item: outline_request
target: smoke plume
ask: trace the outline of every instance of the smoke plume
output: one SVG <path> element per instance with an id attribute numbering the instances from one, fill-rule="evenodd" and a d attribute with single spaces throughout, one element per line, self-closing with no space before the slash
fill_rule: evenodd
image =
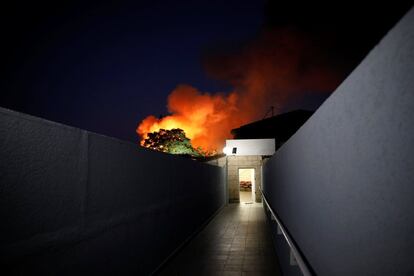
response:
<path id="1" fill-rule="evenodd" d="M 167 104 L 170 115 L 160 118 L 149 116 L 140 123 L 136 131 L 144 140 L 149 132 L 157 131 L 161 128 L 167 129 L 180 128 L 184 130 L 194 147 L 199 147 L 210 151 L 216 149 L 221 150 L 226 138 L 230 138 L 230 130 L 240 125 L 261 119 L 270 106 L 275 106 L 277 110 L 281 110 L 289 103 L 312 93 L 329 93 L 333 91 L 343 78 L 343 74 L 333 68 L 328 55 L 324 53 L 317 43 L 299 31 L 292 28 L 275 28 L 262 31 L 255 40 L 248 43 L 237 49 L 210 52 L 204 59 L 204 65 L 208 75 L 231 85 L 234 89 L 229 93 L 207 93 L 185 84 L 178 85 L 169 95 Z"/>

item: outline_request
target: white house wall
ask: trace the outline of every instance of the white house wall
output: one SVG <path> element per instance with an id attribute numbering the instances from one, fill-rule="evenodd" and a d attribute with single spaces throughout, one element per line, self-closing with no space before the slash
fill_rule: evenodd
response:
<path id="1" fill-rule="evenodd" d="M 226 140 L 226 147 L 225 147 L 227 155 L 246 156 L 257 155 L 269 156 L 274 154 L 275 150 L 275 139 L 235 139 L 233 140 Z M 233 148 L 237 149 L 236 153 L 232 153 Z"/>

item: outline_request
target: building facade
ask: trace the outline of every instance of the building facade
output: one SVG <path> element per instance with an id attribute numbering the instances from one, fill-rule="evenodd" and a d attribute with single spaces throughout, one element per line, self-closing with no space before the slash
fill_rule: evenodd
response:
<path id="1" fill-rule="evenodd" d="M 226 167 L 227 177 L 227 201 L 230 203 L 240 203 L 261 202 L 262 168 L 264 162 L 274 154 L 276 150 L 282 146 L 306 121 L 314 112 L 303 110 L 296 110 L 248 124 L 232 130 L 234 139 L 226 140 L 226 145 L 223 151 L 225 156 L 212 160 L 208 161 L 208 163 L 224 167 Z"/>
<path id="2" fill-rule="evenodd" d="M 226 171 L 227 185 L 227 201 L 230 203 L 246 203 L 261 202 L 262 167 L 264 160 L 273 155 L 275 151 L 275 139 L 237 139 L 235 140 L 226 140 L 226 146 L 223 151 L 226 155 L 218 159 L 209 161 L 208 163 L 224 167 Z"/>

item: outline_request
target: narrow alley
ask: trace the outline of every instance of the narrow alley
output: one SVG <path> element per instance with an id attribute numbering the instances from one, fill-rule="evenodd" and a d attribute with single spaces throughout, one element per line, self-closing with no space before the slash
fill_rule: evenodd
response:
<path id="1" fill-rule="evenodd" d="M 217 216 L 212 219 L 208 225 L 159 271 L 158 275 L 260 275 L 280 275 L 269 226 L 264 213 L 263 206 L 260 202 L 250 204 L 230 204 L 223 208 Z"/>
<path id="2" fill-rule="evenodd" d="M 183 135 L 187 125 L 160 125 L 148 130 L 152 137 L 149 149 L 139 143 L 114 138 L 118 124 L 133 134 L 138 116 L 120 109 L 125 105 L 112 104 L 115 98 L 130 100 L 134 110 L 142 110 L 130 97 L 111 97 L 106 88 L 119 91 L 117 78 L 107 78 L 106 70 L 96 70 L 103 78 L 92 78 L 101 89 L 78 89 L 69 80 L 86 80 L 92 71 L 84 78 L 61 78 L 63 90 L 58 90 L 59 79 L 47 74 L 59 69 L 60 58 L 44 59 L 47 63 L 35 65 L 26 53 L 47 52 L 59 58 L 62 49 L 53 43 L 43 51 L 34 44 L 36 51 L 5 51 L 13 62 L 9 93 L 13 99 L 20 88 L 27 91 L 21 102 L 26 110 L 0 104 L 0 275 L 131 275 L 135 276 L 264 275 L 304 276 L 414 275 L 414 61 L 414 7 L 405 14 L 395 17 L 396 26 L 389 24 L 378 43 L 340 84 L 316 110 L 307 110 L 306 99 L 318 99 L 323 91 L 308 89 L 306 85 L 326 87 L 336 79 L 329 59 L 299 62 L 301 78 L 284 78 L 283 74 L 270 74 L 269 85 L 260 85 L 262 77 L 255 68 L 271 69 L 272 57 L 261 56 L 260 62 L 251 68 L 250 56 L 241 51 L 242 62 L 228 54 L 213 59 L 214 66 L 245 71 L 254 75 L 245 85 L 254 84 L 253 100 L 241 98 L 249 89 L 230 89 L 233 82 L 217 96 L 192 87 L 188 97 L 214 99 L 214 105 L 184 104 L 198 116 L 188 116 L 188 123 L 197 127 L 200 118 L 208 127 L 200 132 L 200 139 L 212 145 L 219 143 L 217 151 L 205 152 L 192 146 L 196 138 Z M 92 94 L 94 101 L 105 105 L 100 109 L 83 101 L 75 105 L 84 109 L 84 116 L 61 107 L 61 99 L 82 99 L 73 95 L 89 91 L 102 91 L 108 102 L 101 101 Z M 116 3 L 114 18 L 101 26 L 111 31 L 122 22 L 143 42 L 135 27 L 146 32 L 155 28 L 119 16 L 124 9 Z M 361 22 L 379 26 L 386 21 L 378 19 L 378 4 L 362 10 L 360 5 L 348 5 L 349 10 L 359 11 Z M 304 98 L 280 105 L 263 96 L 262 90 L 298 93 L 303 89 Z M 137 78 L 137 85 L 131 86 L 143 107 L 161 106 L 159 100 L 147 102 L 141 96 L 153 97 L 152 92 Z M 350 41 L 338 31 L 338 45 L 358 46 L 363 35 L 377 32 L 366 25 L 368 32 L 349 32 Z M 72 118 L 84 120 L 88 111 L 97 120 L 87 130 L 63 124 Z M 306 58 L 316 46 L 286 36 L 288 43 L 300 43 L 291 49 L 304 51 Z M 274 105 L 276 114 L 249 119 L 249 109 L 261 114 L 262 104 Z M 52 121 L 53 117 L 36 117 L 32 104 L 40 103 L 37 115 L 46 115 L 44 108 L 49 107 L 53 114 L 60 110 L 63 120 Z M 318 19 L 306 10 L 312 19 L 329 24 L 342 11 L 342 7 Z M 88 43 L 86 55 L 71 55 L 113 66 L 101 58 L 114 55 L 90 55 Z M 78 24 L 86 13 L 82 12 L 73 17 L 76 34 L 83 29 L 95 37 L 88 26 Z M 20 12 L 6 27 L 15 21 L 31 32 L 42 27 L 23 22 Z M 19 2 L 19 8 L 32 22 L 38 14 Z M 358 30 L 360 26 L 349 13 L 341 26 L 351 24 Z M 117 114 L 130 117 L 130 121 L 106 115 L 109 107 Z M 82 76 L 85 70 L 75 61 L 74 76 Z M 280 80 L 283 85 L 291 83 L 288 89 L 269 89 Z M 180 18 L 177 30 L 194 22 Z M 282 61 L 281 67 L 288 71 L 297 64 Z M 91 7 L 95 11 L 110 12 L 110 6 Z M 265 49 L 273 45 L 273 38 L 263 40 Z M 90 131 L 99 129 L 100 124 L 107 130 L 104 135 Z M 45 91 L 59 101 L 42 97 L 40 90 Z M 159 122 L 163 116 L 149 116 L 149 122 Z M 220 115 L 203 115 L 206 110 L 215 114 L 216 101 Z M 71 38 L 65 27 L 58 37 Z M 157 7 L 174 15 L 174 10 L 165 9 L 157 0 Z M 351 64 L 341 56 L 338 64 Z M 157 25 L 162 18 L 150 16 Z M 322 66 L 323 71 L 313 70 L 313 65 Z M 227 130 L 220 138 L 214 136 L 222 130 Z M 198 35 L 205 36 L 204 29 L 198 28 Z M 327 40 L 330 51 L 335 41 Z M 161 75 L 151 80 L 167 80 Z M 27 73 L 25 64 L 35 70 Z M 165 152 L 164 145 L 175 145 Z M 62 72 L 66 73 L 71 68 L 65 65 Z M 274 5 L 283 14 L 285 8 Z M 167 79 L 177 79 L 168 73 Z"/>

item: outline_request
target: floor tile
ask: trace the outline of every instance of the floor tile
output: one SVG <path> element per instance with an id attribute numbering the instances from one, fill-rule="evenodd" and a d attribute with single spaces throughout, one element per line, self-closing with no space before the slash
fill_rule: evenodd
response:
<path id="1" fill-rule="evenodd" d="M 281 275 L 274 250 L 271 237 L 262 205 L 255 203 L 253 204 L 229 204 L 191 241 L 167 263 L 157 275 L 175 275 L 179 276 L 188 275 L 226 275 L 230 276 L 235 275 L 239 276 L 244 275 Z"/>

